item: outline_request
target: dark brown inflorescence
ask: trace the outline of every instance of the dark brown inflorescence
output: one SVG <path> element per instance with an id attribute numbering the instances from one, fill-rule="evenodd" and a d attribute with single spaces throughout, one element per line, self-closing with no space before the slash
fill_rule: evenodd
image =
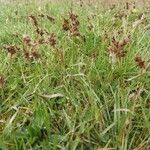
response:
<path id="1" fill-rule="evenodd" d="M 15 45 L 8 45 L 3 47 L 7 50 L 8 54 L 10 54 L 11 57 L 15 55 L 17 53 L 17 49 L 18 50 L 20 49 Z"/>
<path id="2" fill-rule="evenodd" d="M 23 47 L 24 57 L 28 60 L 32 60 L 40 58 L 40 54 L 38 53 L 37 48 L 39 45 L 39 41 L 37 42 L 38 41 L 33 41 L 31 37 L 28 35 L 24 35 L 23 38 Z"/>
<path id="3" fill-rule="evenodd" d="M 71 12 L 70 14 L 69 12 L 70 24 L 70 33 L 74 36 L 80 36 L 79 30 L 79 26 L 80 24 L 78 20 L 78 15 L 75 14 Z"/>
<path id="4" fill-rule="evenodd" d="M 34 15 L 30 15 L 29 17 L 31 20 L 34 26 L 37 27 L 38 26 L 38 22 L 36 17 Z"/>
<path id="5" fill-rule="evenodd" d="M 55 18 L 52 16 L 46 15 L 47 18 L 50 22 L 55 23 Z"/>
<path id="6" fill-rule="evenodd" d="M 70 19 L 67 19 L 63 18 L 63 21 L 62 28 L 64 31 L 68 31 L 70 27 L 69 23 L 70 25 L 69 20 Z"/>
<path id="7" fill-rule="evenodd" d="M 138 67 L 142 69 L 145 69 L 145 60 L 143 60 L 140 56 L 136 56 L 135 59 L 135 61 Z"/>
<path id="8" fill-rule="evenodd" d="M 112 40 L 112 44 L 108 49 L 108 51 L 110 55 L 114 55 L 115 57 L 121 59 L 119 58 L 125 57 L 125 56 L 127 52 L 125 49 L 125 47 L 130 41 L 130 36 L 129 36 L 125 38 L 124 39 L 119 41 L 115 39 L 117 38 L 113 37 Z"/>
<path id="9" fill-rule="evenodd" d="M 4 77 L 1 75 L 0 76 L 0 88 L 3 88 L 5 84 L 5 82 L 6 82 Z"/>
<path id="10" fill-rule="evenodd" d="M 67 19 L 63 18 L 62 29 L 65 31 L 69 31 L 70 32 L 72 36 L 80 36 L 79 27 L 80 24 L 78 19 L 78 15 L 75 14 L 71 12 L 69 14 L 69 18 Z"/>
<path id="11" fill-rule="evenodd" d="M 51 45 L 53 47 L 55 47 L 57 39 L 56 41 L 56 36 L 53 32 L 49 37 L 48 35 L 47 42 L 47 43 Z"/>

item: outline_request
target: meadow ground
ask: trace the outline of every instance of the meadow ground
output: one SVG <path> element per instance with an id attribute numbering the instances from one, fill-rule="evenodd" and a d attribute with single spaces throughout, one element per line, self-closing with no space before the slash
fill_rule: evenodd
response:
<path id="1" fill-rule="evenodd" d="M 79 3 L 43 3 L 39 4 L 31 3 L 1 3 L 0 8 L 0 149 L 5 150 L 40 149 L 44 150 L 55 149 L 73 150 L 77 149 L 94 150 L 92 149 L 107 150 L 111 149 L 118 150 L 150 150 L 150 43 L 150 10 L 148 6 L 138 7 L 130 3 L 119 5 L 112 5 L 106 8 L 81 2 Z"/>

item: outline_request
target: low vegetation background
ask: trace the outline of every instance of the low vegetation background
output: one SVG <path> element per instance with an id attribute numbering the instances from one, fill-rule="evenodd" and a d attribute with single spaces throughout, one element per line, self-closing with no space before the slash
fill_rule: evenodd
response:
<path id="1" fill-rule="evenodd" d="M 0 0 L 0 7 L 0 149 L 4 150 L 41 149 L 43 150 L 54 149 L 76 150 L 74 149 L 97 150 L 149 150 L 150 148 L 150 48 L 150 9 L 148 0 L 134 1 L 95 1 L 97 0 L 77 1 L 54 1 L 40 0 L 36 1 L 10 0 L 6 1 Z"/>

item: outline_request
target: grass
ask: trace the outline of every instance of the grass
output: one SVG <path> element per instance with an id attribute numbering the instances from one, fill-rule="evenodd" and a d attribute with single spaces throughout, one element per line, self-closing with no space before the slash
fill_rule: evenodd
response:
<path id="1" fill-rule="evenodd" d="M 93 6 L 66 5 L 51 3 L 38 6 L 32 3 L 24 5 L 8 4 L 0 5 L 0 47 L 1 51 L 0 56 L 0 150 L 15 149 L 21 150 L 24 149 L 69 149 L 73 150 L 78 149 L 99 149 L 103 150 L 108 149 L 131 150 L 148 150 L 150 143 L 149 139 L 150 133 L 150 72 L 149 68 L 150 48 L 150 29 L 150 17 L 149 8 L 142 9 L 138 8 L 134 9 L 128 9 L 123 6 L 111 8 L 97 8 Z M 44 32 L 42 35 L 40 31 Z"/>

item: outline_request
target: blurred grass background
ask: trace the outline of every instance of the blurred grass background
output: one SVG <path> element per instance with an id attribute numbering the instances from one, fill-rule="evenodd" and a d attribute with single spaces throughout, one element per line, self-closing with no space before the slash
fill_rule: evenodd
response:
<path id="1" fill-rule="evenodd" d="M 141 5 L 145 5 L 145 7 L 148 3 L 148 5 L 150 4 L 150 0 L 0 0 L 0 2 L 7 3 L 13 3 L 18 2 L 16 3 L 20 2 L 18 3 L 25 3 L 23 2 L 28 3 L 34 2 L 38 3 L 36 2 L 40 3 L 38 2 L 42 3 L 47 2 L 62 3 L 63 1 L 63 3 L 68 2 L 66 3 L 71 2 L 79 2 L 81 1 L 85 3 L 98 4 L 102 4 L 106 5 L 113 4 L 121 4 L 125 2 L 135 2 L 137 4 L 143 6 Z"/>

